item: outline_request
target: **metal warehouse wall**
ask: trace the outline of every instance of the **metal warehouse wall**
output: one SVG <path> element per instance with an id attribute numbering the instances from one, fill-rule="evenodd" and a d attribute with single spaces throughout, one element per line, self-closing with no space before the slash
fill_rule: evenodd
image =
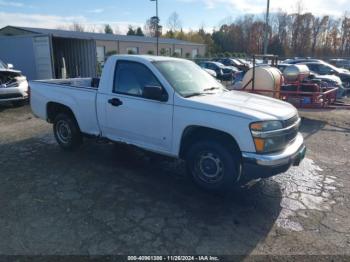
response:
<path id="1" fill-rule="evenodd" d="M 32 36 L 27 36 L 25 37 L 0 37 L 0 59 L 6 63 L 10 63 L 14 65 L 15 69 L 23 71 L 22 72 L 29 80 L 36 79 L 37 76 L 35 62 L 35 56 L 33 47 L 33 43 Z"/>
<path id="2" fill-rule="evenodd" d="M 62 58 L 64 57 L 66 65 L 67 73 L 67 77 L 97 77 L 97 64 L 96 49 L 96 45 L 94 40 L 85 40 L 65 38 L 59 38 L 53 37 L 52 43 L 53 45 L 55 72 L 56 78 L 60 78 L 61 76 Z"/>

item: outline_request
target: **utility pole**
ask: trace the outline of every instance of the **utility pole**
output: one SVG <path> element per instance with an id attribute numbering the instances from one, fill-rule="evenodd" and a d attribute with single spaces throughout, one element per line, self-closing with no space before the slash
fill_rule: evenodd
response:
<path id="1" fill-rule="evenodd" d="M 265 29 L 264 46 L 264 55 L 267 55 L 268 47 L 268 39 L 269 23 L 269 18 L 270 4 L 270 0 L 267 0 L 267 5 L 266 18 Z"/>
<path id="2" fill-rule="evenodd" d="M 154 2 L 156 2 L 156 19 L 157 23 L 156 28 L 156 53 L 158 57 L 159 54 L 159 23 L 158 8 L 158 0 L 149 0 Z"/>

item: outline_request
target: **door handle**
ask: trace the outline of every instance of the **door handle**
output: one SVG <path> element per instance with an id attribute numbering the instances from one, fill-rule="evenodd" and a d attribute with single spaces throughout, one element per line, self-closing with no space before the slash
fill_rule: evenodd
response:
<path id="1" fill-rule="evenodd" d="M 116 98 L 111 98 L 113 99 L 109 99 L 108 102 L 109 103 L 113 106 L 117 107 L 122 105 L 123 103 L 120 99 Z"/>

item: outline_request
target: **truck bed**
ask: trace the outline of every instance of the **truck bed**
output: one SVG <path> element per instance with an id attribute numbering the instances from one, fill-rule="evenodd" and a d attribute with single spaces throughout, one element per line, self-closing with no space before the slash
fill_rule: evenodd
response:
<path id="1" fill-rule="evenodd" d="M 89 88 L 98 89 L 98 87 L 100 79 L 98 78 L 72 78 L 70 79 L 57 79 L 39 80 L 34 82 L 37 82 L 51 84 L 67 86 L 81 88 Z"/>
<path id="2" fill-rule="evenodd" d="M 35 81 L 30 81 L 31 94 L 30 97 L 32 110 L 35 115 L 43 119 L 48 119 L 47 110 L 48 106 L 53 104 L 59 104 L 68 107 L 73 113 L 82 132 L 93 135 L 98 135 L 100 132 L 96 114 L 96 99 L 98 88 L 98 81 L 93 78 L 75 78 L 73 79 L 55 79 Z"/>

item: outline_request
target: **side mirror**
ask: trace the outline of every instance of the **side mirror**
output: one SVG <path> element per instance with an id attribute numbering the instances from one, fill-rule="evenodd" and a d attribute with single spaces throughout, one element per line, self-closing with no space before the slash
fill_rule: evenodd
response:
<path id="1" fill-rule="evenodd" d="M 335 75 L 336 73 L 336 71 L 332 69 L 329 71 L 330 76 L 331 75 Z"/>
<path id="2" fill-rule="evenodd" d="M 13 64 L 7 64 L 7 68 L 9 69 L 13 69 L 14 68 Z"/>
<path id="3" fill-rule="evenodd" d="M 160 86 L 146 85 L 144 88 L 143 93 L 143 97 L 148 99 L 165 102 L 166 101 L 168 100 L 168 95 L 164 92 L 162 87 Z"/>

